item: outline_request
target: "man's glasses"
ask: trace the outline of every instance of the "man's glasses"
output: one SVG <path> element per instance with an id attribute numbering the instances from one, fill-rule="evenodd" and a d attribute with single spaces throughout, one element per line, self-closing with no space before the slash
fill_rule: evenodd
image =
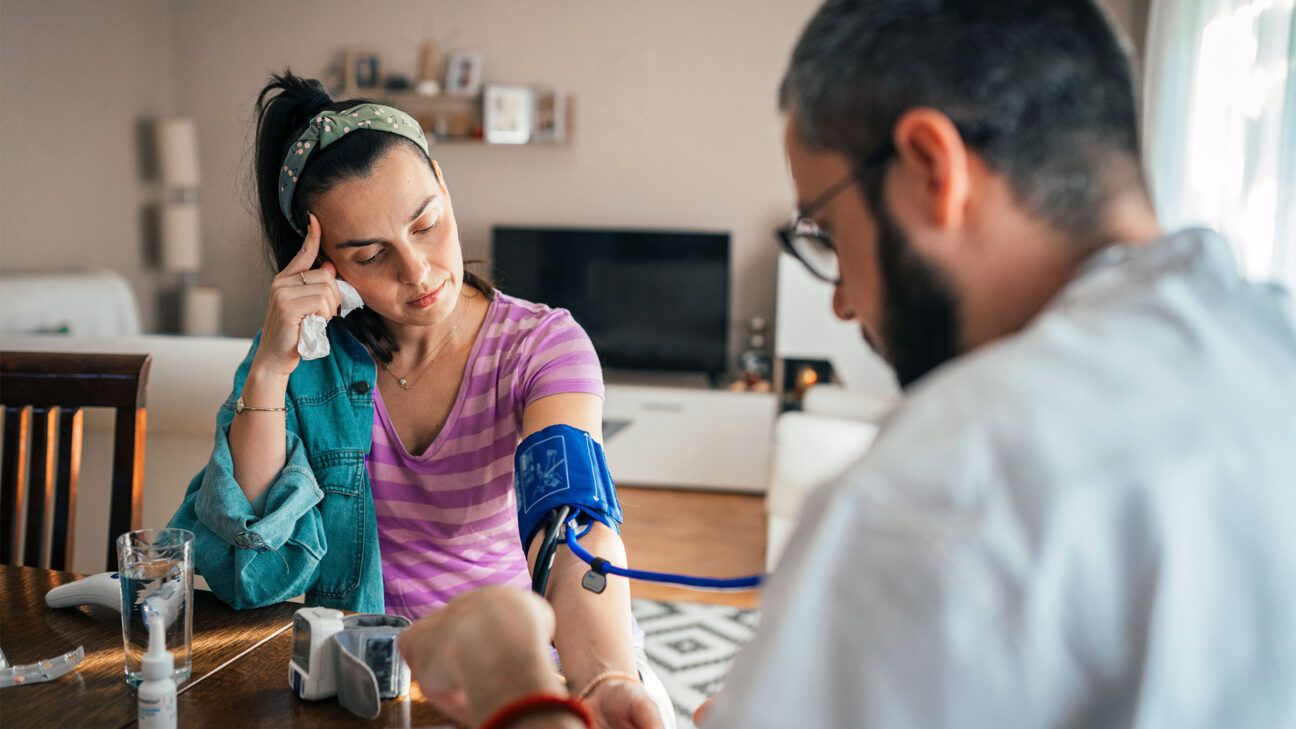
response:
<path id="1" fill-rule="evenodd" d="M 777 231 L 781 246 L 784 250 L 802 263 L 814 277 L 834 285 L 841 283 L 840 266 L 835 244 L 830 234 L 814 221 L 813 215 L 831 202 L 844 190 L 852 185 L 857 179 L 856 170 L 854 168 L 800 211 L 794 210 L 789 224 Z M 889 140 L 866 158 L 863 169 L 872 169 L 885 163 L 896 150 Z"/>
<path id="2" fill-rule="evenodd" d="M 805 266 L 813 276 L 834 285 L 841 282 L 840 267 L 836 247 L 831 235 L 817 224 L 812 217 L 854 182 L 859 180 L 861 175 L 885 164 L 897 152 L 893 142 L 889 139 L 865 158 L 861 166 L 855 168 L 821 194 L 803 210 L 793 212 L 790 223 L 777 231 L 781 247 Z M 984 123 L 955 121 L 954 125 L 965 145 L 978 149 L 996 137 L 997 131 Z"/>
<path id="3" fill-rule="evenodd" d="M 813 276 L 834 285 L 840 282 L 839 262 L 834 242 L 829 234 L 810 217 L 854 182 L 854 172 L 851 171 L 821 195 L 802 212 L 793 211 L 790 223 L 777 231 L 783 249 L 802 263 Z"/>

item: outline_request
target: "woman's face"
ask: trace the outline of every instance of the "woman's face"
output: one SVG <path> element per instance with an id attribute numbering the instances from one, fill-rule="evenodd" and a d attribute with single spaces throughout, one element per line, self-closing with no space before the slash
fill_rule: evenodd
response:
<path id="1" fill-rule="evenodd" d="M 320 196 L 311 212 L 316 215 L 322 230 L 321 251 L 336 267 L 338 276 L 356 288 L 367 307 L 394 324 L 421 326 L 442 322 L 455 309 L 463 283 L 463 258 L 448 191 L 420 154 L 401 144 L 385 154 L 374 166 L 370 175 L 341 183 Z"/>

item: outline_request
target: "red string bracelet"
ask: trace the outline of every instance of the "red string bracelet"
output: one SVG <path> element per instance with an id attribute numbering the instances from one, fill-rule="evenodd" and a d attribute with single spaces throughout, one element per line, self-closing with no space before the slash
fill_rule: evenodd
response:
<path id="1" fill-rule="evenodd" d="M 587 729 L 593 729 L 593 718 L 583 702 L 575 698 L 545 693 L 537 693 L 524 696 L 506 704 L 497 710 L 482 724 L 481 729 L 504 729 L 519 718 L 545 710 L 563 710 L 579 718 Z"/>

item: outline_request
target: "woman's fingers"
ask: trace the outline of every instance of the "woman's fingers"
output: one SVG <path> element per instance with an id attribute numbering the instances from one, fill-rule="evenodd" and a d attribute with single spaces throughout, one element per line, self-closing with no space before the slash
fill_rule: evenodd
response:
<path id="1" fill-rule="evenodd" d="M 302 247 L 299 251 L 275 279 L 286 279 L 312 269 L 318 256 L 321 236 L 318 220 L 313 214 L 308 213 L 308 227 Z"/>
<path id="2" fill-rule="evenodd" d="M 311 313 L 319 314 L 327 319 L 336 315 L 340 306 L 340 294 L 334 285 L 320 285 L 301 286 L 281 290 L 278 294 L 281 305 L 287 313 L 295 315 L 289 318 L 297 319 Z"/>
<path id="3" fill-rule="evenodd" d="M 280 298 L 285 301 L 293 300 L 322 293 L 328 295 L 332 303 L 330 316 L 337 313 L 341 305 L 342 297 L 332 264 L 326 262 L 321 268 L 297 273 L 287 278 L 277 277 L 272 287 L 272 298 Z"/>
<path id="4" fill-rule="evenodd" d="M 336 285 L 336 269 L 331 267 L 315 269 L 315 263 L 319 256 L 321 233 L 320 223 L 314 215 L 308 213 L 308 228 L 302 247 L 272 282 L 266 318 L 263 328 L 262 347 L 258 354 L 267 365 L 284 374 L 291 374 L 298 362 L 297 346 L 301 323 L 309 314 L 317 314 L 329 320 L 340 308 L 341 296 Z"/>
<path id="5" fill-rule="evenodd" d="M 331 264 L 326 263 L 319 268 L 295 273 L 288 277 L 280 279 L 276 282 L 282 287 L 289 288 L 315 284 L 334 284 L 336 280 L 335 269 L 331 269 Z M 323 267 L 330 266 L 330 268 Z"/>

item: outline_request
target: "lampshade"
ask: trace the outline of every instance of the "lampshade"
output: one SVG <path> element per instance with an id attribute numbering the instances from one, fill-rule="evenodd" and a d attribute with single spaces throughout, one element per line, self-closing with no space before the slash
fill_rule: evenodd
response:
<path id="1" fill-rule="evenodd" d="M 155 133 L 160 179 L 168 187 L 197 187 L 200 180 L 196 124 L 191 117 L 178 116 L 161 118 L 156 121 Z"/>
<path id="2" fill-rule="evenodd" d="M 221 328 L 221 307 L 222 297 L 219 289 L 211 286 L 194 286 L 185 289 L 183 296 L 181 330 L 185 335 L 200 336 L 219 336 Z"/>
<path id="3" fill-rule="evenodd" d="M 163 269 L 174 272 L 187 273 L 197 272 L 201 266 L 200 225 L 198 204 L 186 202 L 168 202 L 161 206 L 159 227 L 160 233 L 161 265 Z"/>

